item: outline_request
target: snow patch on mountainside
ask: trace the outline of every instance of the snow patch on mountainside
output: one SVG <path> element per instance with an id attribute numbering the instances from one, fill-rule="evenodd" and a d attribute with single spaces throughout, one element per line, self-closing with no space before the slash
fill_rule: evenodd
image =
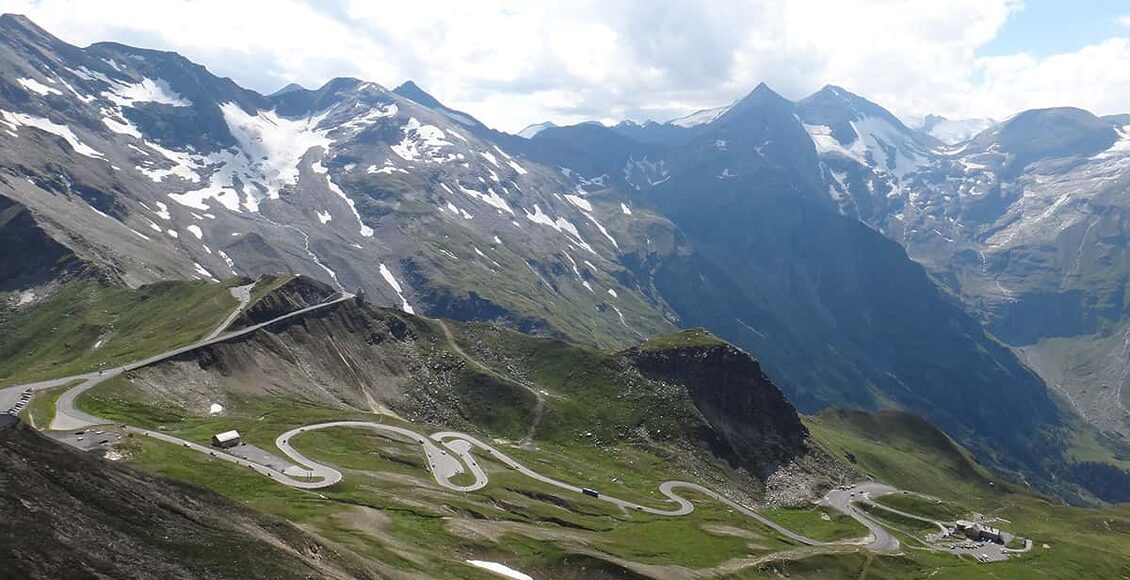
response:
<path id="1" fill-rule="evenodd" d="M 590 202 L 576 195 L 567 194 L 564 195 L 565 199 L 574 205 L 583 210 L 588 211 L 593 211 L 593 207 Z"/>
<path id="2" fill-rule="evenodd" d="M 137 103 L 146 102 L 170 105 L 176 107 L 187 107 L 192 106 L 191 102 L 174 92 L 164 80 L 144 78 L 140 81 L 132 84 L 113 82 L 111 90 L 103 92 L 102 96 L 121 107 L 133 107 Z"/>
<path id="3" fill-rule="evenodd" d="M 465 194 L 481 201 L 499 210 L 504 211 L 514 216 L 515 213 L 503 198 L 496 193 L 492 188 L 487 188 L 487 193 L 482 193 L 465 187 L 457 183 L 457 187 Z"/>
<path id="4" fill-rule="evenodd" d="M 478 152 L 482 157 L 491 163 L 496 167 L 501 167 L 498 161 L 496 156 L 489 152 Z"/>
<path id="5" fill-rule="evenodd" d="M 531 576 L 509 567 L 503 564 L 489 561 L 473 560 L 467 560 L 467 563 L 475 567 L 487 570 L 500 576 L 514 580 L 534 580 Z"/>
<path id="6" fill-rule="evenodd" d="M 379 267 L 380 274 L 388 284 L 395 292 L 401 300 L 401 307 L 403 311 L 413 315 L 414 313 L 412 306 L 408 303 L 403 294 L 403 290 L 400 284 L 386 265 L 382 263 Z"/>
<path id="7" fill-rule="evenodd" d="M 686 116 L 669 121 L 670 124 L 685 128 L 688 128 L 713 122 L 730 109 L 730 105 L 721 107 L 713 108 L 698 111 Z"/>
<path id="8" fill-rule="evenodd" d="M 570 194 L 563 195 L 567 201 L 577 207 L 586 218 L 600 231 L 602 235 L 611 242 L 615 248 L 619 249 L 618 242 L 597 219 L 593 214 L 593 206 L 589 201 L 578 196 Z"/>
<path id="9" fill-rule="evenodd" d="M 61 91 L 43 84 L 31 78 L 18 78 L 17 82 L 26 89 L 36 93 L 42 96 L 46 96 L 50 94 L 58 95 L 62 95 Z"/>
<path id="10" fill-rule="evenodd" d="M 444 109 L 440 109 L 440 112 L 449 118 L 461 124 L 471 127 L 475 127 L 475 122 L 470 118 L 464 115 Z"/>
<path id="11" fill-rule="evenodd" d="M 390 103 L 382 107 L 375 107 L 362 114 L 355 117 L 337 127 L 337 130 L 358 130 L 369 126 L 386 118 L 392 118 L 397 114 L 399 109 L 395 103 Z"/>
<path id="12" fill-rule="evenodd" d="M 317 128 L 326 115 L 295 119 L 283 118 L 273 111 L 260 111 L 251 115 L 234 103 L 225 103 L 219 106 L 229 129 L 239 144 L 238 149 L 221 151 L 202 158 L 190 155 L 185 159 L 179 154 L 165 155 L 182 167 L 191 163 L 220 167 L 211 177 L 206 187 L 169 196 L 183 205 L 202 210 L 210 209 L 207 201 L 214 200 L 233 212 L 257 212 L 262 199 L 278 199 L 282 187 L 296 184 L 299 173 L 298 165 L 302 156 L 314 147 L 328 148 L 331 143 L 325 131 Z"/>
<path id="13" fill-rule="evenodd" d="M 862 165 L 892 173 L 900 179 L 911 173 L 928 165 L 931 160 L 886 120 L 875 117 L 862 117 L 849 122 L 856 138 L 845 145 L 833 136 L 831 126 L 802 124 L 812 139 L 817 151 L 821 155 L 834 155 L 853 160 Z"/>
<path id="14" fill-rule="evenodd" d="M 360 226 L 359 232 L 362 237 L 372 237 L 374 232 L 370 227 L 364 224 L 353 200 L 333 181 L 326 168 L 319 161 L 311 164 L 311 168 L 316 174 L 325 175 L 327 186 L 331 191 L 345 202 L 357 220 Z"/>
<path id="15" fill-rule="evenodd" d="M 634 156 L 630 155 L 623 169 L 624 180 L 630 186 L 637 190 L 641 190 L 641 184 L 646 182 L 647 186 L 655 186 L 663 183 L 670 179 L 670 175 L 664 160 L 652 162 L 645 156 L 637 161 Z"/>
<path id="16" fill-rule="evenodd" d="M 557 127 L 557 125 L 551 122 L 544 122 L 537 124 L 529 125 L 517 133 L 518 136 L 528 139 L 531 139 L 545 129 L 550 128 Z"/>
<path id="17" fill-rule="evenodd" d="M 64 139 L 75 152 L 88 157 L 99 159 L 104 159 L 104 155 L 100 152 L 80 141 L 70 128 L 64 125 L 56 124 L 45 118 L 0 110 L 0 116 L 3 124 L 10 128 L 10 133 L 15 135 L 18 128 L 23 126 L 32 127 L 52 134 Z"/>
<path id="18" fill-rule="evenodd" d="M 172 163 L 172 167 L 168 169 L 156 169 L 137 167 L 139 171 L 155 182 L 159 182 L 169 177 L 174 176 L 189 182 L 197 183 L 201 180 L 196 168 L 202 167 L 206 162 L 203 156 L 189 154 L 171 150 L 154 143 L 146 141 L 145 145 Z M 135 147 L 134 149 L 144 154 L 149 155 L 146 151 Z"/>
<path id="19" fill-rule="evenodd" d="M 413 116 L 402 128 L 404 135 L 403 139 L 398 143 L 390 146 L 392 151 L 406 161 L 422 161 L 430 163 L 444 163 L 457 159 L 454 154 L 443 154 L 442 150 L 453 145 L 447 140 L 445 132 L 437 126 L 421 123 Z"/>
<path id="20" fill-rule="evenodd" d="M 543 212 L 539 204 L 534 204 L 534 212 L 532 213 L 528 210 L 524 210 L 525 215 L 528 220 L 551 228 L 572 238 L 573 241 L 591 253 L 596 253 L 588 243 L 584 241 L 575 225 L 562 217 L 552 218 Z"/>
<path id="21" fill-rule="evenodd" d="M 131 136 L 138 139 L 142 139 L 144 137 L 137 128 L 127 121 L 126 122 L 122 122 L 110 116 L 106 116 L 101 119 L 103 123 L 110 131 L 120 134 Z"/>
<path id="22" fill-rule="evenodd" d="M 277 200 L 281 186 L 296 184 L 299 172 L 298 161 L 306 152 L 315 147 L 328 148 L 331 142 L 323 132 L 317 129 L 319 123 L 324 119 L 324 115 L 292 120 L 278 115 L 273 111 L 261 111 L 253 115 L 247 113 L 235 103 L 224 103 L 221 107 L 224 118 L 237 141 L 247 162 L 245 176 L 253 182 L 257 182 L 266 187 L 268 198 Z M 253 212 L 257 209 L 258 199 L 250 194 L 245 205 Z"/>

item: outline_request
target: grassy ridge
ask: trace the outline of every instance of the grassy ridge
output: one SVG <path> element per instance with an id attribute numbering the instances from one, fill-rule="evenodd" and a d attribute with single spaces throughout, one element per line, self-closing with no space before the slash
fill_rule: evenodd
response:
<path id="1" fill-rule="evenodd" d="M 728 343 L 710 334 L 705 328 L 695 328 L 662 336 L 645 341 L 637 346 L 642 350 L 659 350 L 688 347 L 719 346 L 728 346 Z"/>
<path id="2" fill-rule="evenodd" d="M 941 497 L 959 493 L 973 501 L 999 497 L 1004 488 L 1002 483 L 974 460 L 969 453 L 928 422 L 914 415 L 892 411 L 873 414 L 851 410 L 833 409 L 803 420 L 814 438 L 836 457 L 852 465 L 863 474 L 902 488 Z"/>
<path id="3" fill-rule="evenodd" d="M 202 281 L 164 282 L 133 289 L 108 286 L 94 281 L 76 281 L 65 285 L 33 307 L 0 315 L 0 385 L 39 380 L 91 371 L 100 365 L 115 366 L 144 358 L 198 340 L 216 327 L 238 305 L 226 286 Z"/>

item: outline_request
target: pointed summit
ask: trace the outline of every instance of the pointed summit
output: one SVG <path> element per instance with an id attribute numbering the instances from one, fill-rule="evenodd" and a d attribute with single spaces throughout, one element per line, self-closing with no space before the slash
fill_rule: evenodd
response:
<path id="1" fill-rule="evenodd" d="M 425 91 L 412 80 L 408 80 L 394 89 L 393 92 L 396 94 L 414 101 L 426 107 L 434 109 L 441 109 L 445 108 L 443 104 L 434 97 Z"/>
<path id="2" fill-rule="evenodd" d="M 447 107 L 437 99 L 425 91 L 412 80 L 408 80 L 393 90 L 394 93 L 425 107 L 440 112 L 453 120 L 467 127 L 478 130 L 489 130 L 486 126 L 469 114 Z"/>
<path id="3" fill-rule="evenodd" d="M 729 123 L 747 117 L 751 114 L 762 115 L 767 114 L 775 116 L 780 115 L 788 115 L 791 119 L 791 114 L 795 104 L 774 91 L 766 83 L 761 82 L 751 92 L 728 108 L 725 112 L 718 116 L 716 123 Z"/>
<path id="4" fill-rule="evenodd" d="M 760 82 L 750 93 L 739 102 L 748 100 L 761 102 L 782 101 L 787 102 L 789 101 L 771 88 L 764 82 Z"/>
<path id="5" fill-rule="evenodd" d="M 839 86 L 828 84 L 818 91 L 802 100 L 798 104 L 801 116 L 806 122 L 826 125 L 840 123 L 870 117 L 882 118 L 893 125 L 903 128 L 903 123 L 887 110 L 880 106 Z"/>

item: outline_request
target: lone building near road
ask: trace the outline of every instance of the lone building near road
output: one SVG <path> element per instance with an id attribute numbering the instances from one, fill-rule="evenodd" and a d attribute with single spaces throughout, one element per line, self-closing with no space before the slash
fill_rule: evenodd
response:
<path id="1" fill-rule="evenodd" d="M 1003 537 L 1001 531 L 997 528 L 991 527 L 984 524 L 961 520 L 955 521 L 955 531 L 963 534 L 970 539 L 976 541 L 989 541 L 999 543 L 1003 543 Z"/>
<path id="2" fill-rule="evenodd" d="M 213 435 L 212 442 L 213 446 L 221 448 L 230 448 L 239 445 L 241 441 L 239 433 L 235 430 L 231 430 Z"/>

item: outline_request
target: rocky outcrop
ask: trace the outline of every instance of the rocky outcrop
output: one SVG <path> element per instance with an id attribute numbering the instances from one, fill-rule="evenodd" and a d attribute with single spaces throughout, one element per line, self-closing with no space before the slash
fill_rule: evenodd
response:
<path id="1" fill-rule="evenodd" d="M 647 343 L 624 353 L 646 378 L 684 386 L 698 411 L 717 437 L 711 452 L 736 466 L 743 467 L 763 478 L 806 452 L 806 438 L 808 434 L 792 404 L 762 371 L 758 362 L 742 351 L 727 343 L 715 340 L 675 340 L 656 348 Z M 690 331 L 678 337 L 702 331 Z"/>
<path id="2" fill-rule="evenodd" d="M 265 322 L 279 317 L 326 301 L 338 292 L 335 289 L 321 282 L 302 276 L 286 277 L 281 280 L 277 277 L 266 277 L 258 281 L 257 286 L 269 287 L 277 285 L 249 305 L 235 322 L 232 328 L 240 328 Z"/>

